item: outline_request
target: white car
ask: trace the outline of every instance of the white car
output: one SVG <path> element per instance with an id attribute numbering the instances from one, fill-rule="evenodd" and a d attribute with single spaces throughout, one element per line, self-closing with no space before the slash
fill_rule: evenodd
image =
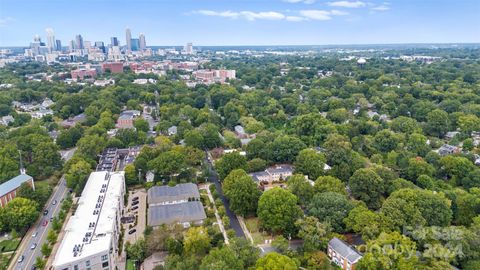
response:
<path id="1" fill-rule="evenodd" d="M 36 230 L 32 235 L 32 237 L 36 237 L 38 233 Z"/>
<path id="2" fill-rule="evenodd" d="M 36 243 L 32 244 L 32 245 L 30 249 L 32 250 L 36 248 L 37 244 Z"/>

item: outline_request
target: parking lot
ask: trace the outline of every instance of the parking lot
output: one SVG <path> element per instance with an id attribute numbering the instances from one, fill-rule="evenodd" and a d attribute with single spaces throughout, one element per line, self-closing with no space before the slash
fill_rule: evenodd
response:
<path id="1" fill-rule="evenodd" d="M 125 241 L 133 243 L 142 236 L 146 226 L 146 202 L 147 194 L 144 189 L 140 189 L 129 193 L 128 203 L 126 207 L 124 217 L 136 216 L 137 224 L 133 223 L 124 223 L 125 233 Z"/>

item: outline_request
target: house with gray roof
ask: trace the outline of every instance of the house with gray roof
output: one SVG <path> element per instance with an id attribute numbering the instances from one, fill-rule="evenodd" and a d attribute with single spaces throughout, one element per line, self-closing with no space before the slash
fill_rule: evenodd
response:
<path id="1" fill-rule="evenodd" d="M 327 251 L 328 256 L 331 260 L 333 262 L 343 269 L 346 270 L 351 270 L 355 269 L 355 265 L 363 256 L 354 248 L 349 245 L 345 242 L 338 238 L 334 237 L 329 241 Z"/>
<path id="2" fill-rule="evenodd" d="M 458 147 L 447 144 L 443 144 L 438 150 L 438 153 L 442 156 L 444 156 L 454 154 L 460 152 L 460 149 Z"/>
<path id="3" fill-rule="evenodd" d="M 181 203 L 160 205 L 149 206 L 148 213 L 148 225 L 154 227 L 159 226 L 165 224 L 169 225 L 174 224 L 180 224 L 187 228 L 191 226 L 192 224 L 197 225 L 201 225 L 206 218 L 206 215 L 202 203 L 199 201 L 189 201 Z"/>
<path id="4" fill-rule="evenodd" d="M 33 189 L 35 189 L 34 185 L 34 181 L 32 177 L 26 174 L 21 174 L 5 182 L 0 185 L 0 207 L 4 207 L 7 203 L 15 198 L 17 194 L 16 193 L 17 189 L 24 183 L 28 183 Z"/>
<path id="5" fill-rule="evenodd" d="M 149 206 L 161 205 L 174 204 L 182 203 L 194 200 L 199 200 L 200 194 L 197 185 L 192 183 L 187 183 L 183 184 L 179 184 L 173 187 L 167 186 L 155 186 L 149 189 L 147 194 L 148 196 L 148 202 Z"/>

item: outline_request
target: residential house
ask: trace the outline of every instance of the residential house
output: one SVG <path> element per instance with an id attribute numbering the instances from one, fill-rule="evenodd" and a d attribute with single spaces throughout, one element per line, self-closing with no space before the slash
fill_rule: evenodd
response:
<path id="1" fill-rule="evenodd" d="M 445 134 L 445 138 L 449 140 L 453 139 L 456 135 L 460 134 L 460 132 L 458 131 L 450 131 Z"/>
<path id="2" fill-rule="evenodd" d="M 82 123 L 86 121 L 86 115 L 83 113 L 80 114 L 75 116 L 71 118 L 65 120 L 61 122 L 61 126 L 65 128 L 69 128 L 74 126 L 78 123 Z"/>
<path id="3" fill-rule="evenodd" d="M 253 179 L 254 181 L 258 182 L 259 185 L 268 186 L 266 185 L 271 186 L 274 182 L 278 182 L 282 180 L 286 180 L 289 177 L 293 175 L 293 166 L 289 165 L 276 165 L 278 166 L 271 167 L 266 169 L 265 171 L 255 172 L 249 174 Z"/>
<path id="4" fill-rule="evenodd" d="M 167 131 L 168 136 L 173 136 L 177 134 L 177 126 L 172 126 L 168 128 Z"/>
<path id="5" fill-rule="evenodd" d="M 343 269 L 346 270 L 354 270 L 356 263 L 363 257 L 357 250 L 350 246 L 345 242 L 335 237 L 329 241 L 327 251 L 328 256 L 331 260 L 333 262 Z"/>
<path id="6" fill-rule="evenodd" d="M 9 115 L 1 117 L 0 122 L 1 126 L 2 125 L 8 126 L 10 123 L 14 122 L 14 120 L 13 116 Z"/>
<path id="7" fill-rule="evenodd" d="M 438 153 L 442 156 L 444 156 L 454 154 L 460 152 L 460 149 L 458 147 L 447 144 L 443 144 L 438 150 Z"/>

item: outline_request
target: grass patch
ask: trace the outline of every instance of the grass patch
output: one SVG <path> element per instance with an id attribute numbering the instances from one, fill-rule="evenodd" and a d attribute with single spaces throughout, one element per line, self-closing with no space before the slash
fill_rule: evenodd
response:
<path id="1" fill-rule="evenodd" d="M 245 222 L 246 226 L 250 233 L 253 239 L 255 245 L 262 244 L 264 244 L 266 239 L 270 239 L 271 237 L 268 233 L 260 231 L 260 226 L 258 218 L 254 217 L 246 219 L 245 218 Z"/>
<path id="2" fill-rule="evenodd" d="M 0 243 L 0 252 L 6 252 L 15 251 L 18 246 L 20 242 L 20 240 L 19 238 L 15 238 L 17 239 L 5 240 L 1 242 Z"/>
<path id="3" fill-rule="evenodd" d="M 11 258 L 14 254 L 12 253 L 13 254 L 3 255 L 5 254 L 0 254 L 0 269 L 7 269 L 9 264 L 9 262 Z"/>
<path id="4" fill-rule="evenodd" d="M 126 266 L 126 270 L 135 270 L 135 268 L 134 264 L 132 260 L 127 260 Z"/>

